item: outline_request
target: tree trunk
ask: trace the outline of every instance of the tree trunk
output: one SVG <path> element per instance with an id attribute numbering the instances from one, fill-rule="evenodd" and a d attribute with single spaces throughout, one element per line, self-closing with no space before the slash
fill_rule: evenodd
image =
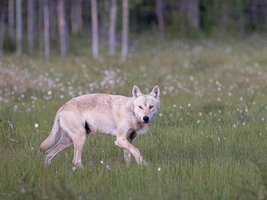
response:
<path id="1" fill-rule="evenodd" d="M 3 53 L 3 49 L 4 35 L 5 32 L 4 27 L 5 10 L 4 8 L 6 7 L 3 6 L 1 7 L 0 8 L 0 55 L 4 54 Z"/>
<path id="2" fill-rule="evenodd" d="M 49 57 L 50 53 L 50 36 L 49 31 L 50 33 L 49 28 L 50 28 L 49 25 L 49 9 L 48 0 L 44 0 L 43 3 L 43 13 L 44 29 L 43 35 L 44 39 L 44 55 L 47 59 Z"/>
<path id="3" fill-rule="evenodd" d="M 128 0 L 123 0 L 122 3 L 122 43 L 121 60 L 123 61 L 127 58 L 128 54 L 128 37 L 129 21 L 129 9 Z"/>
<path id="4" fill-rule="evenodd" d="M 164 15 L 163 0 L 156 0 L 156 12 L 158 25 L 159 31 L 159 35 L 162 39 L 164 37 L 165 33 L 165 26 Z"/>
<path id="5" fill-rule="evenodd" d="M 188 0 L 187 3 L 187 16 L 191 22 L 193 27 L 197 29 L 199 29 L 200 22 L 199 9 L 199 0 Z"/>
<path id="6" fill-rule="evenodd" d="M 17 56 L 21 56 L 22 52 L 22 26 L 23 28 L 22 23 L 22 0 L 16 0 L 16 54 Z"/>
<path id="7" fill-rule="evenodd" d="M 92 50 L 93 56 L 94 58 L 98 58 L 99 51 L 98 44 L 98 25 L 97 8 L 97 1 L 95 0 L 91 0 L 91 10 L 92 26 Z"/>
<path id="8" fill-rule="evenodd" d="M 28 22 L 27 26 L 28 32 L 28 43 L 29 53 L 31 54 L 33 52 L 34 46 L 35 30 L 35 0 L 28 0 Z"/>
<path id="9" fill-rule="evenodd" d="M 109 31 L 109 53 L 110 55 L 114 55 L 116 51 L 116 27 L 117 11 L 117 0 L 112 0 L 111 3 L 110 10 L 110 14 Z"/>
<path id="10" fill-rule="evenodd" d="M 12 39 L 13 38 L 15 34 L 14 33 L 14 28 L 15 30 L 14 24 L 15 26 L 14 7 L 14 0 L 8 0 L 8 29 L 9 35 Z"/>
<path id="11" fill-rule="evenodd" d="M 65 7 L 65 0 L 58 0 L 58 22 L 59 28 L 60 46 L 60 50 L 61 56 L 66 56 L 67 54 L 68 49 L 67 34 L 66 22 Z"/>
<path id="12" fill-rule="evenodd" d="M 43 37 L 44 33 L 43 35 L 44 29 L 44 25 L 43 21 L 44 23 L 43 14 L 44 16 L 43 10 L 44 12 L 43 4 L 44 4 L 43 2 L 47 0 L 37 0 L 36 3 L 37 4 L 36 9 L 37 7 L 36 14 L 36 18 L 37 16 L 36 22 L 37 20 L 36 25 L 36 38 L 38 38 L 38 40 L 36 40 L 36 41 L 38 45 L 39 51 L 40 49 L 40 54 L 43 55 L 44 51 L 43 53 L 44 46 L 43 48 L 44 42 Z"/>
<path id="13" fill-rule="evenodd" d="M 74 0 L 76 1 L 72 1 L 71 10 L 71 30 L 73 34 L 77 34 L 81 32 L 82 28 L 82 0 Z"/>
<path id="14" fill-rule="evenodd" d="M 190 25 L 195 28 L 199 28 L 199 22 L 200 24 L 199 15 L 199 0 L 181 0 L 180 3 L 180 11 L 182 15 L 184 18 L 184 25 L 185 27 L 189 25 Z"/>
<path id="15" fill-rule="evenodd" d="M 49 6 L 49 18 L 50 34 L 50 38 L 53 40 L 58 40 L 58 29 L 57 24 L 58 26 L 58 20 L 54 20 L 58 18 L 57 13 L 57 1 L 53 0 L 49 0 L 48 4 Z"/>

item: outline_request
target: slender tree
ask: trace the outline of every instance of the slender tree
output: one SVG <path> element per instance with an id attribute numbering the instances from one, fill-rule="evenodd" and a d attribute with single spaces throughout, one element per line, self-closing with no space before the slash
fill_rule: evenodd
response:
<path id="1" fill-rule="evenodd" d="M 76 1 L 72 1 L 71 10 L 71 30 L 73 34 L 79 34 L 77 33 L 81 32 L 82 28 L 82 22 L 83 24 L 82 15 L 82 0 L 74 0 Z"/>
<path id="2" fill-rule="evenodd" d="M 58 19 L 57 5 L 57 1 L 55 0 L 49 0 L 48 4 L 49 8 L 49 21 L 50 37 L 51 39 L 56 40 L 58 39 L 58 20 L 54 20 L 57 19 Z M 77 0 L 73 0 L 75 1 Z"/>
<path id="3" fill-rule="evenodd" d="M 116 51 L 116 27 L 117 11 L 117 0 L 111 0 L 110 10 L 109 25 L 109 53 L 110 55 L 114 55 Z"/>
<path id="4" fill-rule="evenodd" d="M 187 26 L 188 22 L 189 22 L 191 26 L 197 29 L 199 28 L 200 23 L 199 6 L 199 0 L 181 0 L 180 3 L 180 11 L 184 18 L 184 26 Z"/>
<path id="5" fill-rule="evenodd" d="M 91 10 L 92 26 L 92 50 L 93 56 L 94 58 L 98 58 L 99 54 L 98 39 L 98 25 L 97 8 L 97 1 L 95 0 L 91 0 Z"/>
<path id="6" fill-rule="evenodd" d="M 129 18 L 129 9 L 128 0 L 122 0 L 122 43 L 121 60 L 123 61 L 127 58 L 128 54 L 128 40 Z"/>
<path id="7" fill-rule="evenodd" d="M 44 55 L 47 59 L 49 57 L 50 53 L 50 33 L 49 29 L 50 31 L 49 20 L 49 8 L 48 1 L 50 0 L 43 0 L 43 16 L 44 26 L 43 31 L 44 29 L 43 33 L 44 41 Z"/>
<path id="8" fill-rule="evenodd" d="M 15 3 L 14 5 L 14 0 L 8 0 L 8 29 L 9 35 L 12 39 L 13 38 L 15 34 L 14 35 L 15 25 L 15 18 L 14 9 Z"/>
<path id="9" fill-rule="evenodd" d="M 16 54 L 17 56 L 21 56 L 22 52 L 22 26 L 23 28 L 22 22 L 23 24 L 22 19 L 22 0 L 16 0 Z"/>
<path id="10" fill-rule="evenodd" d="M 165 25 L 163 7 L 163 0 L 156 0 L 156 13 L 158 25 L 159 31 L 159 35 L 162 39 L 164 37 L 165 33 Z"/>
<path id="11" fill-rule="evenodd" d="M 67 54 L 68 49 L 67 32 L 65 10 L 65 0 L 58 0 L 58 22 L 59 28 L 60 46 L 60 50 L 61 56 L 66 56 Z"/>
<path id="12" fill-rule="evenodd" d="M 27 16 L 28 18 L 27 23 L 28 39 L 28 43 L 29 53 L 31 54 L 33 52 L 34 46 L 34 40 L 35 34 L 34 36 L 35 30 L 35 0 L 28 0 L 28 8 L 27 12 L 28 16 Z"/>
<path id="13" fill-rule="evenodd" d="M 199 6 L 199 0 L 188 0 L 187 3 L 187 15 L 188 17 L 191 21 L 193 27 L 197 29 L 199 29 L 200 25 L 200 21 Z"/>
<path id="14" fill-rule="evenodd" d="M 0 55 L 2 55 L 3 51 L 4 34 L 5 30 L 4 29 L 4 23 L 5 13 L 5 9 L 4 4 L 3 6 L 0 2 Z"/>

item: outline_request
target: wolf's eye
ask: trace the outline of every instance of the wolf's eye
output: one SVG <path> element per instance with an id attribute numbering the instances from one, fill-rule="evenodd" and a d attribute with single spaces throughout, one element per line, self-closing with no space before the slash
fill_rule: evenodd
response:
<path id="1" fill-rule="evenodd" d="M 141 106 L 137 106 L 142 110 L 143 110 L 143 107 Z"/>
<path id="2" fill-rule="evenodd" d="M 151 109 L 155 106 L 150 105 L 149 108 L 150 109 Z"/>

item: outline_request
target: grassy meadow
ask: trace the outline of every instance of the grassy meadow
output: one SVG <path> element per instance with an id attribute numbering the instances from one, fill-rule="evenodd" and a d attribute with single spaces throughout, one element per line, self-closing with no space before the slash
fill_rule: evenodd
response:
<path id="1" fill-rule="evenodd" d="M 55 54 L 48 61 L 38 55 L 34 57 L 24 56 L 18 58 L 13 55 L 0 56 L 0 199 L 153 199 L 267 199 L 267 42 L 266 38 L 252 36 L 244 39 L 189 41 L 174 40 L 165 42 L 157 42 L 154 38 L 137 41 L 132 46 L 132 53 L 127 61 L 121 63 L 118 57 L 110 57 L 104 54 L 97 62 L 89 56 L 90 52 L 86 47 L 78 48 L 80 44 L 72 45 L 78 50 L 67 58 L 61 58 Z M 50 131 L 55 113 L 60 106 L 72 97 L 87 93 L 104 92 L 130 96 L 133 84 L 138 85 L 143 92 L 148 92 L 157 83 L 161 89 L 161 106 L 158 114 L 150 126 L 149 132 L 137 138 L 135 143 L 150 166 L 138 166 L 134 161 L 128 169 L 123 161 L 123 152 L 114 145 L 115 137 L 89 135 L 83 154 L 84 169 L 72 172 L 72 147 L 57 156 L 50 167 L 43 166 L 44 153 L 39 150 L 39 145 Z"/>

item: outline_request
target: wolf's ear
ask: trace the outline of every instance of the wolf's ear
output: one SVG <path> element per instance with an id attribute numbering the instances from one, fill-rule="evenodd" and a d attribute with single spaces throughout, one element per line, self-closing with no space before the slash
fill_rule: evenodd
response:
<path id="1" fill-rule="evenodd" d="M 135 85 L 134 86 L 132 90 L 132 93 L 133 97 L 137 97 L 142 95 L 142 93 L 139 88 Z"/>
<path id="2" fill-rule="evenodd" d="M 152 96 L 157 99 L 159 99 L 160 94 L 160 90 L 158 85 L 156 85 L 152 90 L 150 94 Z"/>

